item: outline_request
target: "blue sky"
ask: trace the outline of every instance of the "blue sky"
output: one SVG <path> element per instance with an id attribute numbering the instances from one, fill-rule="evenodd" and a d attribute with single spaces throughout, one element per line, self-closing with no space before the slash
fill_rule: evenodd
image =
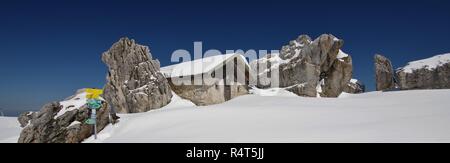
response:
<path id="1" fill-rule="evenodd" d="M 331 1 L 311 2 L 277 0 L 264 2 L 231 0 L 223 1 L 175 1 L 171 0 L 159 1 L 117 1 L 83 0 L 51 1 L 45 0 L 37 1 L 7 0 L 0 3 L 0 107 L 12 114 L 25 110 L 36 110 L 48 102 L 62 99 L 73 94 L 76 89 L 87 87 L 103 87 L 107 70 L 100 58 L 102 53 L 121 37 L 126 36 L 135 39 L 141 44 L 150 46 L 153 57 L 159 59 L 163 66 L 170 64 L 171 53 L 178 49 L 193 50 L 193 41 L 203 41 L 203 49 L 213 48 L 218 50 L 279 49 L 300 34 L 307 34 L 314 38 L 323 33 L 330 33 L 346 41 L 343 50 L 353 56 L 354 76 L 364 82 L 369 90 L 374 90 L 373 54 L 382 53 L 391 59 L 395 67 L 403 66 L 409 61 L 425 58 L 435 55 L 450 52 L 450 2 L 445 0 L 409 1 L 400 1 L 396 2 L 380 0 L 374 1 Z"/>

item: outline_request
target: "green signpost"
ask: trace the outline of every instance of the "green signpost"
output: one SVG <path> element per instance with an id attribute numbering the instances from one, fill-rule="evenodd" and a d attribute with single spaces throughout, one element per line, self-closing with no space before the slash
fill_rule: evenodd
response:
<path id="1" fill-rule="evenodd" d="M 86 124 L 93 125 L 94 127 L 94 138 L 97 139 L 97 132 L 96 117 L 96 113 L 102 106 L 102 102 L 99 98 L 100 96 L 103 92 L 103 90 L 99 89 L 86 89 L 87 105 L 90 110 L 91 108 L 91 117 L 85 121 Z"/>
<path id="2" fill-rule="evenodd" d="M 90 118 L 86 120 L 85 123 L 90 125 L 94 125 L 95 123 L 95 119 Z"/>

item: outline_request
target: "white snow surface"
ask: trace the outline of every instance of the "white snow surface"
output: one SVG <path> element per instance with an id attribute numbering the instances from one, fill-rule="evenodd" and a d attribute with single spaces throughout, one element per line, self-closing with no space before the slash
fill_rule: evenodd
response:
<path id="1" fill-rule="evenodd" d="M 82 123 L 78 121 L 74 121 L 67 127 L 69 127 L 80 124 Z"/>
<path id="2" fill-rule="evenodd" d="M 359 81 L 357 79 L 352 79 L 351 78 L 350 83 L 353 83 L 355 84 Z"/>
<path id="3" fill-rule="evenodd" d="M 344 52 L 341 50 L 339 50 L 339 52 L 337 56 L 337 59 L 341 60 L 339 61 L 344 61 L 343 58 L 345 58 L 349 56 L 349 55 Z"/>
<path id="4" fill-rule="evenodd" d="M 64 101 L 59 102 L 61 103 L 59 104 L 63 106 L 63 107 L 57 114 L 54 118 L 56 119 L 60 116 L 64 115 L 66 112 L 71 111 L 77 109 L 78 109 L 84 105 L 85 105 L 87 101 L 86 96 L 86 92 L 82 92 L 82 93 L 77 94 L 72 98 L 68 100 Z"/>
<path id="5" fill-rule="evenodd" d="M 21 128 L 19 123 L 17 119 L 17 117 L 0 117 L 0 143 L 17 143 L 22 128 Z"/>
<path id="6" fill-rule="evenodd" d="M 439 55 L 438 55 L 425 59 L 410 62 L 404 67 L 399 69 L 403 70 L 403 72 L 407 73 L 411 73 L 415 70 L 423 68 L 425 68 L 429 70 L 431 70 L 436 69 L 434 68 L 444 65 L 442 64 L 450 63 L 450 53 L 445 54 Z"/>
<path id="7" fill-rule="evenodd" d="M 197 75 L 212 71 L 214 69 L 233 58 L 237 57 L 241 59 L 248 65 L 248 63 L 245 58 L 241 55 L 237 53 L 231 53 L 229 54 L 219 55 L 208 57 L 197 59 L 192 61 L 188 61 L 168 66 L 160 68 L 160 72 L 161 72 L 167 77 L 177 77 L 184 76 Z"/>
<path id="8" fill-rule="evenodd" d="M 77 93 L 75 96 L 68 100 L 62 101 L 60 101 L 60 105 L 64 106 L 63 107 L 56 115 L 54 118 L 55 119 L 63 115 L 67 112 L 74 110 L 79 109 L 87 103 L 87 99 L 86 97 L 87 93 L 84 91 Z M 99 99 L 104 101 L 104 100 L 101 96 Z"/>
<path id="9" fill-rule="evenodd" d="M 348 94 L 344 93 L 338 98 L 313 98 L 299 97 L 279 88 L 266 90 L 252 89 L 252 94 L 238 97 L 222 104 L 200 107 L 195 106 L 190 102 L 175 95 L 170 104 L 164 108 L 143 113 L 125 115 L 121 114 L 121 121 L 115 125 L 109 125 L 100 133 L 98 139 L 89 138 L 85 142 L 89 143 L 96 142 L 178 142 L 195 143 L 200 142 L 204 143 L 239 142 L 318 142 L 450 142 L 450 90 L 418 90 L 408 91 L 374 92 L 359 94 Z"/>
<path id="10" fill-rule="evenodd" d="M 277 88 L 263 89 L 259 89 L 254 87 L 250 90 L 250 94 L 261 96 L 271 96 L 286 97 L 284 96 L 291 97 L 297 97 L 297 95 L 284 89 L 285 88 Z"/>

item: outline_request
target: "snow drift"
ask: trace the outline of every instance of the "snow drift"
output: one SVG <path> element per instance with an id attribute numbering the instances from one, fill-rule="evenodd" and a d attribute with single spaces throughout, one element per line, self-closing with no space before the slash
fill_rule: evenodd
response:
<path id="1" fill-rule="evenodd" d="M 11 117 L 0 117 L 0 143 L 16 143 L 19 137 L 20 132 L 22 128 L 21 128 L 19 123 L 17 120 L 17 118 Z"/>
<path id="2" fill-rule="evenodd" d="M 311 98 L 299 97 L 282 89 L 256 90 L 252 91 L 251 95 L 243 96 L 222 104 L 212 106 L 198 107 L 187 101 L 174 96 L 173 102 L 164 108 L 143 113 L 124 115 L 119 124 L 107 126 L 99 135 L 99 139 L 94 141 L 92 137 L 84 142 L 181 142 L 189 143 L 200 142 L 204 143 L 213 142 L 347 142 L 450 142 L 450 100 L 450 90 L 430 90 L 383 92 L 373 92 L 353 95 L 344 93 L 338 98 Z"/>

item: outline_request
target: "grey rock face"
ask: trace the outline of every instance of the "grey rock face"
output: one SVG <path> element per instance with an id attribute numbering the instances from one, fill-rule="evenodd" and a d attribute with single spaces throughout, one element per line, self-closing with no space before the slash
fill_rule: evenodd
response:
<path id="1" fill-rule="evenodd" d="M 364 93 L 365 91 L 365 85 L 359 81 L 355 81 L 357 82 L 350 82 L 346 85 L 348 86 L 344 88 L 344 92 L 354 94 Z"/>
<path id="2" fill-rule="evenodd" d="M 280 52 L 280 58 L 283 59 L 289 59 L 296 58 L 298 55 L 297 51 L 298 51 L 302 49 L 307 45 L 311 44 L 312 40 L 311 39 L 308 35 L 301 35 L 295 40 L 291 40 L 288 45 L 283 46 Z"/>
<path id="3" fill-rule="evenodd" d="M 55 118 L 58 112 L 63 109 L 59 102 L 53 102 L 46 105 L 39 111 L 31 114 L 27 113 L 21 115 L 30 115 L 26 117 L 31 117 L 30 122 L 23 129 L 19 138 L 18 143 L 79 143 L 93 134 L 93 126 L 84 123 L 90 116 L 90 109 L 88 109 L 86 105 L 78 109 L 75 109 Z M 102 108 L 97 111 L 97 132 L 103 130 L 106 125 L 109 124 L 109 112 L 107 104 L 105 103 Z M 19 122 L 23 125 L 24 121 L 19 118 Z M 75 123 L 77 121 L 80 123 Z"/>
<path id="4" fill-rule="evenodd" d="M 411 73 L 405 72 L 404 70 L 400 69 L 396 72 L 398 78 L 399 84 L 400 89 L 404 90 L 419 89 L 450 89 L 450 63 L 447 63 L 432 69 L 423 68 L 415 70 Z"/>
<path id="5" fill-rule="evenodd" d="M 20 124 L 21 127 L 24 127 L 28 125 L 30 120 L 31 120 L 34 115 L 32 115 L 36 113 L 30 111 L 29 112 L 25 112 L 19 115 L 18 120 Z"/>
<path id="6" fill-rule="evenodd" d="M 394 71 L 390 60 L 385 57 L 381 55 L 378 54 L 374 56 L 376 85 L 376 90 L 379 91 L 394 89 L 395 87 Z"/>
<path id="7" fill-rule="evenodd" d="M 290 87 L 285 90 L 287 90 L 296 94 L 299 96 L 314 97 L 318 96 L 317 95 L 316 86 L 313 86 L 315 85 L 304 83 L 306 84 L 298 84 Z"/>
<path id="8" fill-rule="evenodd" d="M 255 86 L 255 87 L 263 89 L 273 87 L 277 87 L 272 85 L 274 83 L 271 83 L 272 81 L 271 77 L 274 71 L 275 72 L 279 72 L 279 68 L 277 65 L 281 64 L 283 62 L 279 62 L 282 60 L 280 55 L 278 54 L 267 54 L 267 55 L 261 58 L 249 62 L 250 70 L 250 74 L 254 74 L 252 75 L 256 77 L 256 83 L 251 83 L 251 87 Z M 278 80 L 278 78 L 275 79 Z"/>
<path id="9" fill-rule="evenodd" d="M 352 75 L 352 61 L 351 56 L 344 53 L 340 50 L 343 45 L 343 41 L 330 34 L 324 34 L 313 41 L 306 35 L 301 35 L 295 40 L 290 41 L 289 45 L 283 46 L 280 52 L 279 56 L 282 60 L 279 65 L 279 67 L 271 70 L 272 72 L 277 71 L 279 72 L 279 86 L 284 88 L 288 86 L 288 90 L 300 96 L 316 97 L 318 94 L 322 97 L 336 97 L 340 95 L 350 80 Z M 257 60 L 251 63 L 253 68 L 267 59 L 263 59 Z M 264 73 L 258 74 L 258 81 L 264 81 Z M 265 88 L 269 87 L 258 82 L 258 88 Z"/>
<path id="10" fill-rule="evenodd" d="M 115 109 L 118 113 L 132 113 L 145 112 L 154 109 L 160 108 L 166 105 L 170 102 L 172 96 L 169 84 L 162 74 L 160 72 L 160 65 L 158 60 L 153 60 L 148 47 L 136 44 L 135 41 L 127 38 L 122 38 L 107 51 L 103 53 L 102 58 L 103 62 L 108 66 L 109 70 L 107 77 L 107 83 L 104 88 L 104 94 L 105 98 Z"/>
<path id="11" fill-rule="evenodd" d="M 334 63 L 331 68 L 326 71 L 322 71 L 322 73 L 325 73 L 324 84 L 322 87 L 322 93 L 320 93 L 321 97 L 337 97 L 342 93 L 352 77 L 352 60 L 350 56 L 340 60 L 335 60 Z"/>

